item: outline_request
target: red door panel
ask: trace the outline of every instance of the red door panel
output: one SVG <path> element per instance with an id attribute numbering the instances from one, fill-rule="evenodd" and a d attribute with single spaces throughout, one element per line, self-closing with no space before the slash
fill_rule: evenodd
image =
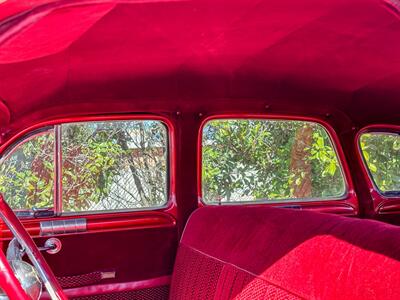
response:
<path id="1" fill-rule="evenodd" d="M 58 238 L 62 244 L 61 250 L 55 254 L 42 253 L 64 288 L 79 288 L 86 294 L 88 286 L 103 285 L 99 290 L 112 290 L 114 285 L 118 289 L 122 289 L 120 283 L 124 283 L 123 290 L 141 288 L 136 282 L 147 281 L 151 285 L 160 283 L 156 278 L 164 278 L 172 273 L 173 266 L 178 239 L 178 234 L 175 219 L 167 213 L 159 212 L 133 212 L 129 213 L 117 213 L 98 215 L 59 217 L 48 219 L 25 220 L 24 225 L 33 237 L 35 242 L 39 247 L 44 245 L 46 240 L 52 237 Z M 51 220 L 63 220 L 73 218 L 87 218 L 87 228 L 86 232 L 40 236 L 40 222 Z M 2 235 L 3 249 L 5 249 L 11 237 L 10 232 L 3 228 Z M 74 291 L 74 295 L 79 295 L 80 289 Z M 109 278 L 101 278 L 104 273 Z M 165 284 L 165 280 L 161 283 Z"/>
<path id="2" fill-rule="evenodd" d="M 109 232 L 103 232 L 85 234 L 83 239 L 81 234 L 69 235 L 65 235 L 59 238 L 62 243 L 62 248 L 60 252 L 56 254 L 45 254 L 45 258 L 52 268 L 56 276 L 61 277 L 75 275 L 83 275 L 94 272 L 115 271 L 115 279 L 107 279 L 100 283 L 111 282 L 120 282 L 137 281 L 171 274 L 177 239 L 176 231 L 174 227 L 166 227 L 162 228 L 134 229 L 129 230 Z M 35 239 L 36 245 L 43 245 L 46 239 L 44 237 Z"/>

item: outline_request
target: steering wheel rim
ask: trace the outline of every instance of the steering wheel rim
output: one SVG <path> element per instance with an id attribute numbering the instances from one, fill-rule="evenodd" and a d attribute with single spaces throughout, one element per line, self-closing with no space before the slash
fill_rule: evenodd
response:
<path id="1" fill-rule="evenodd" d="M 52 300 L 64 300 L 68 299 L 59 284 L 54 274 L 34 242 L 20 221 L 1 195 L 0 193 L 0 216 L 23 248 L 24 248 L 34 267 L 35 267 Z"/>

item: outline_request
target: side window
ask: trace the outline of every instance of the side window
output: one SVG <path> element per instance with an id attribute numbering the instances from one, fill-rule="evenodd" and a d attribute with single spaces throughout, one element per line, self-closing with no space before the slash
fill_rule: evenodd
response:
<path id="1" fill-rule="evenodd" d="M 50 129 L 33 135 L 25 140 L 24 142 L 19 144 L 10 152 L 0 159 L 0 191 L 13 209 L 22 210 L 29 210 L 34 207 L 41 208 L 53 208 L 54 199 L 54 130 Z"/>
<path id="2" fill-rule="evenodd" d="M 202 189 L 203 201 L 209 204 L 254 201 L 272 201 L 276 202 L 339 199 L 346 195 L 346 185 L 338 158 L 327 131 L 320 124 L 302 121 L 241 119 L 222 119 L 208 121 L 203 128 L 202 141 Z"/>
<path id="3" fill-rule="evenodd" d="M 68 212 L 75 211 L 89 211 L 140 208 L 163 206 L 167 200 L 167 133 L 166 128 L 160 121 L 117 121 L 111 122 L 74 123 L 62 125 L 62 170 L 63 210 Z"/>
<path id="4" fill-rule="evenodd" d="M 168 197 L 168 129 L 161 121 L 151 120 L 128 120 L 126 121 L 94 121 L 56 125 L 51 130 L 43 131 L 24 140 L 3 157 L 0 162 L 0 191 L 14 210 L 32 210 L 33 207 L 54 209 L 61 208 L 56 214 L 76 212 L 127 210 L 160 207 L 167 203 Z M 60 182 L 55 182 L 57 168 L 61 177 Z"/>
<path id="5" fill-rule="evenodd" d="M 386 196 L 398 196 L 400 193 L 400 135 L 395 133 L 379 132 L 368 132 L 370 133 L 365 133 L 360 136 L 360 146 L 365 163 L 373 181 L 379 192 Z"/>

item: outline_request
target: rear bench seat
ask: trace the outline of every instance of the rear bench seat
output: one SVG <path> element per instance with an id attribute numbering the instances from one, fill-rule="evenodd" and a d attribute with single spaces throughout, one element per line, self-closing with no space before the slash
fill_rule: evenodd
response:
<path id="1" fill-rule="evenodd" d="M 171 285 L 170 298 L 175 299 L 341 299 L 400 299 L 400 228 L 374 221 L 355 219 L 326 214 L 267 207 L 222 206 L 201 208 L 193 213 L 185 229 L 178 251 Z"/>

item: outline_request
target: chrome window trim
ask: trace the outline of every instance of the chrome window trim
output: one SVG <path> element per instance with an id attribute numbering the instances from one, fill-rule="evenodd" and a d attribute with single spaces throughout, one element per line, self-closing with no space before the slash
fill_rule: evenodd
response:
<path id="1" fill-rule="evenodd" d="M 155 211 L 168 209 L 174 201 L 175 196 L 171 191 L 171 168 L 172 156 L 171 145 L 173 130 L 163 119 L 158 119 L 156 115 L 147 115 L 142 118 L 137 118 L 139 115 L 135 115 L 130 118 L 128 114 L 122 118 L 115 118 L 115 115 L 110 115 L 103 119 L 96 119 L 95 115 L 93 119 L 79 121 L 63 122 L 57 123 L 56 119 L 53 125 L 47 125 L 33 130 L 27 133 L 13 143 L 9 145 L 0 157 L 0 164 L 17 149 L 19 145 L 23 144 L 36 137 L 44 134 L 53 130 L 54 138 L 54 165 L 55 171 L 54 177 L 54 197 L 53 202 L 54 218 L 65 216 L 74 216 L 97 215 L 117 213 L 124 213 L 146 211 Z M 134 122 L 137 121 L 148 121 L 159 122 L 165 128 L 166 140 L 165 149 L 166 147 L 166 170 L 165 193 L 165 200 L 163 204 L 158 206 L 145 207 L 141 208 L 134 208 L 85 211 L 63 211 L 62 184 L 62 146 L 61 141 L 62 125 L 67 124 L 80 124 L 106 122 Z M 30 220 L 35 218 L 25 218 L 23 219 Z"/>
<path id="2" fill-rule="evenodd" d="M 9 157 L 14 154 L 15 151 L 17 151 L 19 146 L 24 144 L 36 138 L 44 135 L 48 133 L 52 133 L 55 136 L 56 125 L 49 125 L 34 130 L 26 134 L 22 137 L 13 143 L 9 145 L 5 150 L 0 156 L 0 165 Z M 48 208 L 56 213 L 56 198 L 55 191 L 57 187 L 56 176 L 55 172 L 54 172 L 53 185 L 53 207 Z M 56 166 L 57 162 L 55 158 L 55 147 L 53 153 L 53 159 L 54 171 L 55 171 Z M 33 211 L 28 208 L 24 209 L 13 209 L 13 211 L 21 211 L 28 210 Z M 34 219 L 33 218 L 23 218 L 26 219 Z"/>
<path id="3" fill-rule="evenodd" d="M 59 124 L 55 125 L 55 141 L 54 145 L 55 147 L 54 151 L 55 159 L 55 168 L 54 197 L 54 208 L 55 216 L 60 216 L 62 212 L 62 192 L 63 194 L 62 187 L 62 158 L 61 135 L 61 126 L 62 125 Z"/>
<path id="4" fill-rule="evenodd" d="M 175 196 L 171 194 L 171 184 L 170 179 L 171 173 L 170 168 L 171 158 L 170 143 L 171 138 L 170 136 L 171 132 L 169 127 L 166 122 L 162 120 L 149 118 L 143 119 L 117 119 L 109 118 L 111 119 L 99 120 L 76 121 L 70 122 L 66 122 L 55 125 L 59 127 L 59 146 L 60 155 L 59 159 L 60 169 L 60 177 L 59 188 L 61 191 L 59 202 L 60 202 L 60 211 L 58 216 L 75 216 L 84 215 L 107 214 L 118 212 L 127 212 L 150 211 L 165 209 L 169 207 L 172 200 Z M 165 146 L 166 152 L 166 167 L 165 194 L 165 198 L 164 202 L 160 205 L 156 206 L 152 206 L 140 208 L 139 207 L 133 208 L 114 209 L 102 210 L 93 210 L 71 211 L 65 211 L 62 209 L 63 205 L 62 175 L 62 146 L 61 142 L 62 136 L 62 125 L 75 125 L 91 123 L 118 122 L 149 122 L 157 122 L 163 126 L 165 130 L 166 142 Z"/>
<path id="5" fill-rule="evenodd" d="M 328 137 L 333 150 L 334 150 L 339 166 L 340 173 L 343 180 L 344 191 L 342 195 L 319 198 L 314 197 L 312 198 L 295 198 L 273 199 L 264 198 L 248 201 L 230 201 L 226 202 L 212 201 L 208 202 L 204 200 L 203 189 L 203 182 L 201 177 L 201 197 L 199 197 L 199 201 L 204 205 L 216 206 L 225 205 L 268 204 L 285 204 L 289 205 L 292 203 L 310 203 L 317 202 L 340 201 L 347 199 L 350 193 L 349 188 L 349 180 L 344 170 L 343 163 L 336 144 L 331 132 L 332 130 L 317 120 L 305 120 L 293 118 L 281 118 L 255 117 L 254 118 L 248 117 L 221 117 L 217 115 L 214 119 L 214 117 L 210 118 L 203 123 L 200 133 L 201 135 L 201 150 L 200 148 L 201 166 L 200 172 L 202 175 L 203 167 L 203 135 L 204 129 L 209 122 L 224 120 L 248 120 L 255 121 L 253 120 L 266 121 L 294 121 L 315 124 L 319 126 L 324 130 Z"/>
<path id="6" fill-rule="evenodd" d="M 357 142 L 357 146 L 363 165 L 363 167 L 366 171 L 369 179 L 374 189 L 382 198 L 389 199 L 397 199 L 400 197 L 396 195 L 388 195 L 380 189 L 377 185 L 364 156 L 363 151 L 361 147 L 361 139 L 362 135 L 367 134 L 378 134 L 389 135 L 400 136 L 400 132 L 394 131 L 396 130 L 390 129 L 386 130 L 381 128 L 374 130 L 373 128 L 370 130 L 364 131 L 359 133 L 358 136 Z"/>
<path id="7" fill-rule="evenodd" d="M 130 208 L 125 209 L 103 210 L 81 211 L 69 211 L 61 212 L 60 217 L 72 216 L 76 216 L 76 217 L 80 216 L 85 217 L 83 216 L 96 215 L 108 214 L 117 213 L 126 213 L 141 212 L 158 211 L 162 211 L 169 208 L 171 206 L 171 202 L 170 197 L 167 202 L 167 203 L 162 206 L 155 206 L 140 208 L 134 208 L 130 209 Z"/>

